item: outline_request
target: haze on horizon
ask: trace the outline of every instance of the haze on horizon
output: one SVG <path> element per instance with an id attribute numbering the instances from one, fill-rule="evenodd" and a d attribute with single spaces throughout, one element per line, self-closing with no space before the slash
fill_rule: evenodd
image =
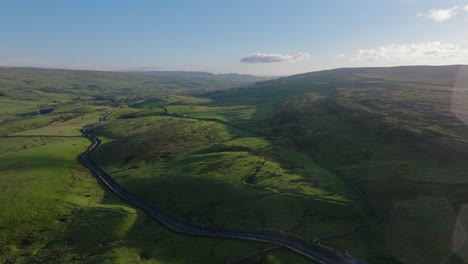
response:
<path id="1" fill-rule="evenodd" d="M 372 66 L 468 64 L 468 38 L 466 32 L 468 24 L 468 0 L 423 1 L 419 0 L 381 1 L 358 1 L 336 0 L 301 1 L 297 0 L 280 1 L 252 0 L 231 1 L 225 0 L 175 1 L 64 1 L 52 0 L 36 1 L 30 0 L 14 1 L 3 1 L 0 11 L 0 23 L 5 26 L 0 28 L 0 66 L 25 66 L 51 68 L 109 70 L 180 70 L 225 73 L 233 72 L 260 75 L 286 75 L 332 68 Z"/>

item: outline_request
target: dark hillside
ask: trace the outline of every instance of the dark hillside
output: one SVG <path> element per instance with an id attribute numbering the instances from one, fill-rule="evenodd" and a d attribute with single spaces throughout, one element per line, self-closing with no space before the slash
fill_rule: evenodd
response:
<path id="1" fill-rule="evenodd" d="M 436 263 L 451 254 L 453 232 L 457 229 L 456 219 L 464 205 L 468 203 L 468 173 L 467 169 L 468 147 L 468 66 L 425 66 L 378 68 L 340 69 L 302 74 L 260 83 L 248 89 L 237 89 L 208 93 L 216 105 L 241 106 L 246 109 L 253 109 L 248 116 L 230 112 L 223 114 L 224 119 L 267 134 L 282 134 L 293 136 L 329 166 L 339 170 L 369 196 L 384 213 L 384 221 L 371 231 L 364 230 L 354 235 L 354 239 L 359 239 L 369 251 L 367 260 L 371 263 Z M 377 241 L 386 241 L 389 250 Z M 458 263 L 453 255 L 450 261 Z M 410 250 L 411 261 L 407 261 Z M 339 238 L 334 243 L 341 243 Z"/>

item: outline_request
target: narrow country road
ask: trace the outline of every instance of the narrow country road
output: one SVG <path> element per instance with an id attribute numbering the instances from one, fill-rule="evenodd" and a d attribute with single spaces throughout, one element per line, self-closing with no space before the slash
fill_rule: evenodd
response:
<path id="1" fill-rule="evenodd" d="M 93 142 L 89 148 L 81 157 L 83 164 L 95 173 L 109 188 L 123 199 L 137 207 L 145 211 L 152 217 L 170 229 L 178 233 L 190 235 L 223 238 L 248 240 L 268 243 L 286 247 L 318 263 L 325 264 L 364 264 L 365 262 L 352 257 L 339 251 L 310 242 L 288 233 L 262 229 L 252 230 L 246 230 L 234 228 L 218 227 L 189 223 L 169 215 L 161 210 L 138 199 L 129 193 L 120 185 L 106 172 L 98 166 L 91 160 L 91 156 L 100 146 L 102 141 L 91 133 L 91 129 L 95 127 L 99 122 L 104 122 L 111 113 L 101 117 L 98 123 L 93 124 L 83 129 L 83 134 Z"/>

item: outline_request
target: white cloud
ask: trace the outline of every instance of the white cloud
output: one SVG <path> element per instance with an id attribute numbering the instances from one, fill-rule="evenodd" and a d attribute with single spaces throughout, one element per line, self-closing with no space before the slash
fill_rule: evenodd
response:
<path id="1" fill-rule="evenodd" d="M 379 61 L 406 62 L 414 63 L 423 62 L 428 62 L 433 64 L 442 63 L 454 63 L 458 62 L 463 63 L 468 63 L 468 45 L 464 44 L 456 43 L 430 42 L 423 42 L 425 43 L 402 45 L 392 44 L 383 46 L 373 49 L 358 49 L 352 61 L 366 62 Z"/>
<path id="2" fill-rule="evenodd" d="M 251 54 L 245 57 L 241 58 L 240 62 L 245 63 L 272 63 L 276 62 L 295 61 L 308 59 L 311 57 L 309 53 L 303 52 L 298 52 L 297 54 L 293 55 L 272 54 L 258 53 Z"/>
<path id="3" fill-rule="evenodd" d="M 338 58 L 345 58 L 346 56 L 346 55 L 342 53 L 335 54 L 335 57 Z"/>
<path id="4" fill-rule="evenodd" d="M 431 19 L 437 22 L 441 22 L 446 21 L 454 17 L 458 14 L 460 7 L 461 6 L 456 6 L 446 9 L 434 9 L 427 11 L 429 12 L 420 13 L 419 12 L 418 17 L 423 17 Z M 465 7 L 465 11 L 466 9 L 468 7 Z"/>
<path id="5" fill-rule="evenodd" d="M 468 12 L 468 6 L 467 4 L 464 8 L 465 11 Z"/>

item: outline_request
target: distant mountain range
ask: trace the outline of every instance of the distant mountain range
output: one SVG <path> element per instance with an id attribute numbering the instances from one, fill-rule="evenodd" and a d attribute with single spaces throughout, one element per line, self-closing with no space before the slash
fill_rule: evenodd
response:
<path id="1" fill-rule="evenodd" d="M 274 79 L 279 78 L 279 76 L 273 76 L 267 77 L 261 76 L 257 76 L 245 74 L 230 73 L 224 74 L 215 74 L 207 72 L 185 71 L 129 71 L 129 72 L 138 74 L 155 76 L 168 78 L 199 79 L 197 80 L 204 79 L 209 80 L 226 81 L 233 82 L 233 86 L 241 86 L 245 85 L 254 84 L 258 82 L 266 81 Z"/>

